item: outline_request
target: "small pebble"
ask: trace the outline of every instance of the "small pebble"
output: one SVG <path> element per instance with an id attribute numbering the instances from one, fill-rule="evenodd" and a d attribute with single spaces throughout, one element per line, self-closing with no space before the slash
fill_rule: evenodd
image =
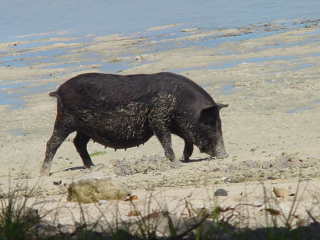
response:
<path id="1" fill-rule="evenodd" d="M 105 200 L 99 200 L 99 205 L 102 205 L 107 203 L 109 201 Z"/>
<path id="2" fill-rule="evenodd" d="M 60 181 L 54 181 L 53 184 L 56 185 L 61 185 L 62 184 L 62 180 L 58 180 Z"/>
<path id="3" fill-rule="evenodd" d="M 228 192 L 224 189 L 217 189 L 214 194 L 214 196 L 228 196 Z"/>
<path id="4" fill-rule="evenodd" d="M 136 56 L 135 59 L 136 61 L 140 61 L 144 59 L 143 58 L 142 56 Z"/>

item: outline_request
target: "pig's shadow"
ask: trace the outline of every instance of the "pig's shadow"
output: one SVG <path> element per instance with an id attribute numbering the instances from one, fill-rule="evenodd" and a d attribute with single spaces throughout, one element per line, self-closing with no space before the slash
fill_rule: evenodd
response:
<path id="1" fill-rule="evenodd" d="M 185 164 L 196 162 L 206 161 L 210 161 L 214 159 L 209 157 L 207 158 L 202 158 L 194 159 L 190 159 L 187 161 L 182 160 L 181 162 Z M 82 170 L 89 169 L 84 167 L 85 166 L 77 166 L 75 167 L 66 168 L 62 171 L 66 172 L 69 171 L 73 171 Z"/>
<path id="2" fill-rule="evenodd" d="M 75 166 L 77 167 L 72 167 L 64 169 L 63 171 L 71 171 L 82 170 L 87 169 L 83 166 Z"/>
<path id="3" fill-rule="evenodd" d="M 50 173 L 50 176 L 57 173 L 71 171 L 82 170 L 87 169 L 83 166 L 76 166 L 78 167 L 74 167 L 66 168 L 62 170 L 60 170 L 53 172 Z"/>
<path id="4" fill-rule="evenodd" d="M 185 163 L 199 162 L 204 161 L 210 161 L 214 159 L 209 157 L 207 158 L 202 158 L 194 159 L 190 159 L 187 161 L 182 160 L 184 161 L 182 161 L 180 162 Z"/>
<path id="5" fill-rule="evenodd" d="M 92 166 L 89 168 L 87 168 L 83 166 L 79 166 L 67 168 L 62 171 L 68 171 L 85 170 L 92 171 L 92 170 L 96 171 L 101 169 L 105 167 L 105 165 L 100 163 L 98 164 L 96 164 Z"/>

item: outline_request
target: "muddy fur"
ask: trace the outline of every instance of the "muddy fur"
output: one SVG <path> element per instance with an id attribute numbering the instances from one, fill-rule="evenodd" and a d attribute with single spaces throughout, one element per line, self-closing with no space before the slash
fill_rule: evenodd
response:
<path id="1" fill-rule="evenodd" d="M 152 136 L 156 135 L 164 150 L 165 155 L 170 161 L 175 161 L 175 155 L 171 145 L 171 134 L 176 134 L 185 140 L 184 158 L 187 162 L 193 151 L 193 145 L 198 146 L 201 151 L 217 157 L 223 157 L 227 155 L 224 148 L 219 111 L 222 106 L 214 102 L 210 95 L 194 82 L 180 75 L 169 73 L 129 75 L 118 75 L 95 73 L 88 73 L 76 76 L 63 84 L 54 92 L 49 95 L 57 98 L 57 115 L 53 133 L 47 144 L 46 154 L 42 169 L 43 176 L 49 174 L 50 166 L 55 153 L 59 146 L 71 132 L 77 132 L 74 142 L 75 146 L 81 157 L 85 167 L 91 167 L 93 164 L 87 151 L 87 143 L 91 139 L 107 147 L 119 149 L 134 147 L 144 143 Z"/>

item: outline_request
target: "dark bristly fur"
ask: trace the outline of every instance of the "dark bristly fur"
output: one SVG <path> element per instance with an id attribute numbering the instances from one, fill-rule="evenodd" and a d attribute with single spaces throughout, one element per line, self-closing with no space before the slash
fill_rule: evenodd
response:
<path id="1" fill-rule="evenodd" d="M 41 173 L 45 176 L 49 174 L 51 163 L 57 149 L 68 135 L 73 132 L 77 131 L 74 144 L 82 159 L 85 167 L 90 168 L 93 164 L 87 151 L 87 143 L 91 139 L 107 147 L 118 149 L 134 147 L 144 143 L 152 136 L 156 135 L 164 149 L 165 156 L 172 161 L 176 160 L 171 145 L 171 134 L 176 134 L 185 140 L 184 158 L 187 162 L 193 151 L 193 145 L 199 146 L 200 151 L 219 158 L 226 157 L 222 134 L 219 110 L 228 105 L 217 104 L 205 90 L 184 76 L 166 72 L 153 74 L 119 75 L 96 73 L 88 73 L 79 75 L 63 83 L 55 92 L 51 92 L 49 95 L 57 98 L 57 114 L 52 136 L 47 143 L 46 153 Z"/>

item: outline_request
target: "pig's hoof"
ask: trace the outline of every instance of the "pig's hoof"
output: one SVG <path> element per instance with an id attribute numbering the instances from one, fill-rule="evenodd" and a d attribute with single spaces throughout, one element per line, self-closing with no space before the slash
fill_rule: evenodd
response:
<path id="1" fill-rule="evenodd" d="M 84 167 L 85 169 L 89 169 L 94 167 L 96 166 L 92 163 L 90 164 L 85 164 Z"/>
<path id="2" fill-rule="evenodd" d="M 170 166 L 173 168 L 177 168 L 181 166 L 182 164 L 182 162 L 178 160 L 174 161 L 172 161 L 170 162 Z"/>
<path id="3" fill-rule="evenodd" d="M 190 159 L 188 158 L 182 157 L 180 161 L 184 163 L 186 163 L 190 161 Z"/>

